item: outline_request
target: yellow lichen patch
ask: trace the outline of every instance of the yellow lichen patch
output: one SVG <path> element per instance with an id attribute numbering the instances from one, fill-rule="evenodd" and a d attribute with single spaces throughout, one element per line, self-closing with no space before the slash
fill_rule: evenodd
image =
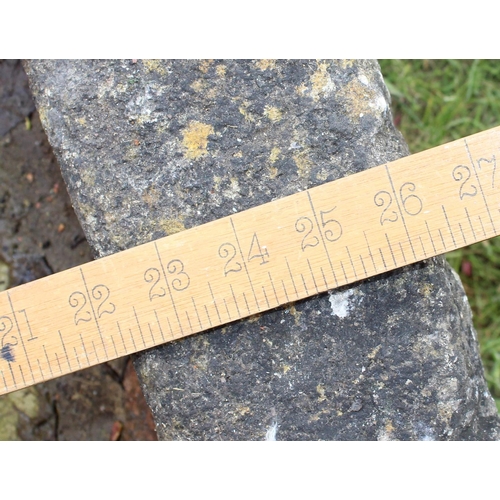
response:
<path id="1" fill-rule="evenodd" d="M 311 75 L 311 87 L 312 85 L 311 95 L 314 100 L 318 100 L 321 95 L 327 92 L 333 88 L 333 84 L 328 72 L 329 64 L 325 62 L 318 63 L 316 71 Z"/>
<path id="2" fill-rule="evenodd" d="M 154 59 L 145 59 L 147 60 L 143 60 L 143 63 L 146 68 L 151 72 L 155 71 L 161 75 L 165 75 L 166 74 L 166 70 L 162 65 L 162 60 Z"/>
<path id="3" fill-rule="evenodd" d="M 208 70 L 213 61 L 212 59 L 201 60 L 199 67 L 200 71 L 204 72 L 202 73 L 207 73 Z"/>
<path id="4" fill-rule="evenodd" d="M 426 297 L 428 297 L 431 293 L 434 287 L 433 286 L 431 283 L 425 283 L 419 288 L 419 292 Z"/>
<path id="5" fill-rule="evenodd" d="M 222 64 L 216 66 L 216 74 L 220 77 L 224 77 L 226 73 L 226 66 Z"/>
<path id="6" fill-rule="evenodd" d="M 86 119 L 85 117 L 81 117 L 77 119 L 77 121 L 80 125 L 85 126 L 86 124 Z"/>
<path id="7" fill-rule="evenodd" d="M 191 85 L 191 88 L 197 92 L 201 92 L 205 89 L 207 85 L 205 80 L 203 79 L 197 79 L 199 80 L 195 80 Z"/>
<path id="8" fill-rule="evenodd" d="M 263 315 L 259 313 L 260 314 L 255 314 L 248 317 L 247 320 L 248 322 L 253 323 L 259 320 L 259 318 Z"/>
<path id="9" fill-rule="evenodd" d="M 375 91 L 369 87 L 363 84 L 357 79 L 352 79 L 338 94 L 347 100 L 347 111 L 353 119 L 357 120 L 364 115 L 373 112 L 373 102 L 376 97 Z"/>
<path id="10" fill-rule="evenodd" d="M 298 173 L 300 177 L 304 178 L 309 176 L 310 171 L 312 164 L 311 160 L 309 159 L 307 151 L 302 151 L 295 154 L 294 153 L 293 158 L 297 167 Z"/>
<path id="11" fill-rule="evenodd" d="M 282 367 L 283 373 L 286 374 L 291 368 L 291 366 L 286 364 L 285 363 Z"/>
<path id="12" fill-rule="evenodd" d="M 211 125 L 200 122 L 194 121 L 187 126 L 183 133 L 183 144 L 186 149 L 184 154 L 187 158 L 196 159 L 207 154 L 208 136 L 214 133 L 214 129 Z"/>
<path id="13" fill-rule="evenodd" d="M 386 423 L 385 427 L 385 431 L 388 433 L 390 433 L 394 431 L 395 429 L 391 420 L 390 420 Z"/>
<path id="14" fill-rule="evenodd" d="M 242 416 L 243 416 L 249 413 L 250 412 L 250 408 L 247 406 L 241 406 L 237 408 L 236 411 L 238 413 Z"/>
<path id="15" fill-rule="evenodd" d="M 303 83 L 300 84 L 300 85 L 295 88 L 296 93 L 300 95 L 301 96 L 307 91 L 308 87 Z"/>
<path id="16" fill-rule="evenodd" d="M 279 157 L 281 151 L 280 148 L 276 147 L 273 147 L 271 151 L 269 159 L 272 166 L 274 164 Z"/>
<path id="17" fill-rule="evenodd" d="M 293 304 L 289 306 L 288 310 L 290 314 L 294 317 L 295 325 L 298 325 L 299 323 L 300 317 L 302 313 L 296 310 L 295 306 Z"/>
<path id="18" fill-rule="evenodd" d="M 370 359 L 374 359 L 376 355 L 381 348 L 381 345 L 379 345 L 373 349 L 367 356 Z"/>
<path id="19" fill-rule="evenodd" d="M 264 110 L 264 115 L 274 123 L 279 122 L 282 118 L 282 112 L 277 108 L 273 106 L 266 106 Z"/>
<path id="20" fill-rule="evenodd" d="M 353 65 L 355 61 L 354 59 L 342 59 L 340 60 L 339 61 L 339 65 L 342 69 L 346 69 L 353 66 Z"/>
<path id="21" fill-rule="evenodd" d="M 274 163 L 276 162 L 279 157 L 281 152 L 280 148 L 276 147 L 273 147 L 270 154 L 269 159 L 270 164 L 269 169 L 269 177 L 272 179 L 276 178 L 276 177 L 278 173 L 278 168 L 274 167 Z"/>
<path id="22" fill-rule="evenodd" d="M 274 69 L 276 65 L 276 60 L 274 59 L 263 59 L 256 61 L 255 65 L 261 70 L 263 71 L 267 69 Z"/>
<path id="23" fill-rule="evenodd" d="M 317 393 L 319 394 L 318 401 L 321 402 L 326 400 L 327 399 L 325 395 L 325 389 L 323 385 L 321 384 L 319 384 L 316 388 Z"/>
<path id="24" fill-rule="evenodd" d="M 168 235 L 174 234 L 182 231 L 186 229 L 184 225 L 180 220 L 176 219 L 165 219 L 161 221 L 160 220 L 159 225 L 166 233 Z"/>
<path id="25" fill-rule="evenodd" d="M 255 117 L 247 110 L 249 104 L 246 100 L 240 105 L 239 110 L 239 112 L 243 115 L 246 121 L 251 122 L 255 121 Z"/>

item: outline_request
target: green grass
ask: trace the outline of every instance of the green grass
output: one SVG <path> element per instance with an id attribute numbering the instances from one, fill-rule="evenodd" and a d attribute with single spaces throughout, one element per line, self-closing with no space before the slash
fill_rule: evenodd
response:
<path id="1" fill-rule="evenodd" d="M 395 122 L 408 144 L 411 152 L 415 153 L 489 128 L 500 125 L 500 60 L 380 60 L 381 69 L 392 97 L 392 108 Z M 487 382 L 500 410 L 500 236 L 447 254 L 448 261 L 459 274 L 465 287 L 474 316 L 474 322 L 478 335 Z"/>

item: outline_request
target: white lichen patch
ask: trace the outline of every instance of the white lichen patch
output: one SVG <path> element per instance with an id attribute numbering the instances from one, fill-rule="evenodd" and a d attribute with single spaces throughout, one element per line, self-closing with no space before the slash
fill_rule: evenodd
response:
<path id="1" fill-rule="evenodd" d="M 267 430 L 265 437 L 265 440 L 268 441 L 276 441 L 276 437 L 278 425 L 277 422 L 274 422 Z"/>
<path id="2" fill-rule="evenodd" d="M 342 291 L 336 291 L 330 292 L 329 300 L 331 307 L 331 314 L 340 318 L 344 318 L 348 316 L 353 306 L 353 302 L 354 301 L 350 300 L 354 293 L 353 289 Z"/>

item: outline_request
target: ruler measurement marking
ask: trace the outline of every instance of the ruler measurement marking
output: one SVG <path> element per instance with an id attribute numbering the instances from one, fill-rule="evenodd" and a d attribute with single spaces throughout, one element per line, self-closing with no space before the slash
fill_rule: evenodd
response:
<path id="1" fill-rule="evenodd" d="M 383 263 L 384 269 L 387 270 L 388 268 L 385 261 L 382 250 L 383 249 L 379 248 L 379 252 Z"/>
<path id="2" fill-rule="evenodd" d="M 175 336 L 172 328 L 171 323 L 168 316 L 166 316 L 167 321 L 171 334 L 172 339 L 175 339 Z"/>
<path id="3" fill-rule="evenodd" d="M 286 263 L 289 273 L 295 292 L 297 298 L 299 298 L 299 295 L 295 283 L 287 257 L 285 255 L 285 259 Z"/>
<path id="4" fill-rule="evenodd" d="M 99 359 L 95 345 L 94 340 L 92 340 L 92 346 L 94 350 L 95 358 L 96 356 L 97 363 L 99 363 Z"/>
<path id="5" fill-rule="evenodd" d="M 361 254 L 359 254 L 359 258 L 362 265 L 364 271 L 365 277 L 365 279 L 368 275 L 364 262 L 363 258 Z"/>
<path id="6" fill-rule="evenodd" d="M 163 342 L 165 342 L 165 339 L 163 331 L 158 315 L 157 311 L 155 308 L 154 312 L 157 323 L 161 336 Z"/>
<path id="7" fill-rule="evenodd" d="M 403 257 L 404 264 L 408 263 L 407 262 L 404 251 L 403 247 L 401 242 L 399 242 L 399 245 L 401 253 Z"/>
<path id="8" fill-rule="evenodd" d="M 195 312 L 200 326 L 200 329 L 202 330 L 204 329 L 198 310 L 195 301 L 194 297 L 192 295 L 192 301 Z"/>
<path id="9" fill-rule="evenodd" d="M 481 216 L 479 215 L 478 217 L 480 222 L 483 234 L 483 236 L 486 236 L 486 232 L 483 224 Z"/>
<path id="10" fill-rule="evenodd" d="M 115 353 L 116 358 L 120 357 L 119 356 L 116 346 L 114 339 L 112 335 L 110 335 L 110 336 L 113 346 Z"/>
<path id="11" fill-rule="evenodd" d="M 40 361 L 37 357 L 36 361 L 38 365 L 39 370 L 41 379 L 42 379 L 41 382 L 43 382 L 45 381 L 45 377 L 43 376 L 43 372 Z M 51 372 L 51 376 L 53 376 L 52 374 L 52 370 Z"/>
<path id="12" fill-rule="evenodd" d="M 8 364 L 9 370 L 11 374 L 11 376 L 14 386 L 15 389 L 17 389 L 17 385 L 16 381 L 12 367 L 11 363 L 9 362 Z"/>
<path id="13" fill-rule="evenodd" d="M 229 309 L 227 303 L 226 299 L 224 297 L 223 300 L 227 313 L 227 315 L 230 321 L 232 321 L 232 320 Z"/>
<path id="14" fill-rule="evenodd" d="M 75 358 L 77 362 L 79 369 L 83 368 L 81 366 L 81 365 L 78 355 L 76 348 L 77 347 L 73 347 L 74 352 L 75 354 Z"/>
<path id="15" fill-rule="evenodd" d="M 424 258 L 427 258 L 427 255 L 424 245 L 421 235 L 419 235 L 419 238 L 422 249 L 424 256 Z"/>
<path id="16" fill-rule="evenodd" d="M 465 211 L 467 219 L 469 223 L 469 225 L 473 234 L 473 237 L 475 241 L 476 239 L 476 234 L 470 217 L 469 213 L 467 209 L 467 207 L 465 207 Z"/>
<path id="17" fill-rule="evenodd" d="M 288 294 L 286 290 L 285 284 L 283 280 L 281 280 L 282 285 L 285 295 L 287 302 L 287 303 L 291 302 L 288 296 Z"/>
<path id="18" fill-rule="evenodd" d="M 193 332 L 194 331 L 192 326 L 190 318 L 187 310 L 186 309 L 185 313 L 188 321 L 189 327 L 190 332 Z"/>
<path id="19" fill-rule="evenodd" d="M 340 261 L 340 264 L 345 278 L 345 282 L 344 284 L 348 283 L 349 282 L 344 266 L 342 261 Z"/>
<path id="20" fill-rule="evenodd" d="M 270 309 L 271 308 L 267 295 L 265 291 L 265 287 L 263 286 L 262 285 L 262 289 L 264 296 L 265 300 L 267 304 L 268 309 Z"/>
<path id="21" fill-rule="evenodd" d="M 18 365 L 21 376 L 23 383 L 24 386 L 26 386 L 26 383 L 24 375 L 22 368 L 22 365 L 20 364 Z"/>
<path id="22" fill-rule="evenodd" d="M 402 210 L 399 198 L 396 193 L 393 181 L 387 164 L 385 164 L 385 168 L 390 182 L 392 191 L 396 200 L 396 201 L 403 225 L 412 251 L 414 259 L 417 260 L 416 254 L 411 240 L 410 234 L 408 230 L 405 218 L 403 214 L 403 210 Z"/>
<path id="23" fill-rule="evenodd" d="M 9 393 L 9 389 L 7 385 L 3 371 L 0 372 L 1 373 L 5 388 L 7 394 L 8 391 Z"/>
<path id="24" fill-rule="evenodd" d="M 223 323 L 220 315 L 219 310 L 217 306 L 217 302 L 212 289 L 210 282 L 207 282 L 212 298 L 214 307 L 215 307 L 216 313 L 221 324 Z"/>
<path id="25" fill-rule="evenodd" d="M 89 357 L 87 352 L 86 347 L 83 340 L 82 334 L 79 334 L 84 353 L 87 360 L 88 367 L 89 365 L 90 367 L 90 362 Z"/>
<path id="26" fill-rule="evenodd" d="M 108 358 L 107 350 L 106 347 L 103 336 L 101 331 L 99 322 L 94 307 L 92 297 L 89 291 L 86 279 L 84 275 L 83 270 L 80 265 L 80 271 L 81 275 L 89 301 L 89 302 L 91 309 L 97 328 L 105 353 L 105 357 Z"/>
<path id="27" fill-rule="evenodd" d="M 277 305 L 280 303 L 279 298 L 277 294 L 273 280 L 270 272 L 268 272 L 269 279 L 275 296 Z"/>
<path id="28" fill-rule="evenodd" d="M 56 351 L 55 353 L 54 351 L 55 358 L 57 362 L 59 369 L 59 373 L 62 374 L 62 369 L 59 358 Z"/>
<path id="29" fill-rule="evenodd" d="M 30 338 L 27 339 L 27 341 L 30 341 L 38 339 L 38 337 L 33 336 L 33 334 L 28 317 L 26 311 L 26 309 L 23 309 L 18 311 L 24 315 L 26 323 L 27 324 L 30 335 Z"/>
<path id="30" fill-rule="evenodd" d="M 46 350 L 45 345 L 42 345 L 47 363 L 49 367 L 50 375 L 51 373 L 51 378 L 53 378 L 53 374 L 51 364 L 49 360 L 48 355 Z M 41 367 L 39 366 L 40 371 L 42 376 L 43 376 L 43 373 Z"/>
<path id="31" fill-rule="evenodd" d="M 27 351 L 21 331 L 19 325 L 17 318 L 17 316 L 15 312 L 10 292 L 8 290 L 7 295 L 12 313 L 18 334 L 21 341 L 21 344 L 26 358 L 33 383 L 35 383 L 35 381 L 32 369 L 31 364 Z"/>
<path id="32" fill-rule="evenodd" d="M 300 273 L 300 274 L 302 281 L 306 294 L 310 293 L 308 291 L 304 277 L 302 273 Z"/>
<path id="33" fill-rule="evenodd" d="M 355 279 L 357 280 L 358 278 L 358 276 L 352 259 L 348 246 L 346 246 L 346 250 L 349 257 L 350 262 L 353 270 Z"/>
<path id="34" fill-rule="evenodd" d="M 316 282 L 314 275 L 309 259 L 307 259 L 308 266 L 311 274 L 314 286 L 316 290 L 316 293 L 319 293 L 319 290 L 317 285 Z"/>
<path id="35" fill-rule="evenodd" d="M 475 175 L 481 194 L 484 203 L 494 232 L 496 233 L 496 229 L 490 212 L 489 206 L 482 187 L 477 170 L 475 162 L 472 156 L 466 139 L 464 137 L 464 143 L 469 159 L 474 170 Z"/>
<path id="36" fill-rule="evenodd" d="M 137 325 L 140 335 L 143 345 L 146 349 L 147 346 L 145 342 L 145 341 L 142 330 L 139 320 L 136 310 L 135 306 L 132 306 Z"/>
<path id="37" fill-rule="evenodd" d="M 204 307 L 206 316 L 207 316 L 209 324 L 211 328 L 213 327 L 211 319 L 209 313 L 207 305 L 205 303 Z"/>
<path id="38" fill-rule="evenodd" d="M 427 221 L 425 221 L 425 223 L 427 230 L 428 235 L 432 245 L 434 254 L 437 254 L 437 252 L 431 232 Z M 406 263 L 406 260 L 405 261 Z"/>
<path id="39" fill-rule="evenodd" d="M 364 236 L 367 246 L 369 254 L 369 256 L 371 259 L 373 267 L 375 272 L 377 272 L 377 268 L 375 262 L 374 257 L 371 250 L 370 244 L 369 242 L 365 231 L 363 231 Z"/>
<path id="40" fill-rule="evenodd" d="M 156 343 L 153 332 L 153 330 L 151 325 L 152 324 L 148 322 L 147 324 L 150 332 L 150 336 L 152 341 L 152 345 L 155 345 Z"/>
<path id="41" fill-rule="evenodd" d="M 387 233 L 385 233 L 386 240 L 394 263 L 394 266 L 397 267 L 397 264 L 393 250 L 390 242 Z"/>
<path id="42" fill-rule="evenodd" d="M 444 250 L 448 250 L 447 249 L 443 235 L 441 229 L 437 230 L 439 231 L 439 235 L 440 235 L 443 247 Z"/>
<path id="43" fill-rule="evenodd" d="M 453 244 L 454 247 L 457 248 L 457 246 L 453 233 L 448 217 L 445 208 L 443 204 L 442 206 L 442 210 L 451 236 Z"/>
<path id="44" fill-rule="evenodd" d="M 61 342 L 66 359 L 68 366 L 69 370 L 72 371 L 72 368 L 69 359 L 65 344 L 60 330 L 58 330 L 58 332 Z"/>
<path id="45" fill-rule="evenodd" d="M 137 351 L 137 347 L 135 343 L 134 336 L 132 332 L 132 330 L 133 329 L 129 328 L 129 332 L 132 342 L 134 349 L 134 351 Z"/>
<path id="46" fill-rule="evenodd" d="M 236 297 L 233 289 L 232 284 L 228 285 L 230 286 L 231 293 L 236 307 L 237 313 L 238 316 L 242 316 L 241 315 Z M 252 289 L 253 291 L 253 286 Z M 254 294 L 255 296 L 255 291 Z M 260 307 L 259 310 L 260 312 Z"/>
<path id="47" fill-rule="evenodd" d="M 464 244 L 467 244 L 466 238 L 461 224 L 462 223 L 458 223 L 459 228 L 462 235 L 463 241 L 464 239 Z"/>
<path id="48" fill-rule="evenodd" d="M 117 320 L 117 325 L 119 333 L 120 336 L 123 344 L 124 351 L 127 351 L 127 348 L 125 342 L 120 325 L 118 321 Z"/>
<path id="49" fill-rule="evenodd" d="M 6 382 L 6 381 L 3 371 L 0 371 L 0 373 L 1 373 L 5 388 L 6 393 L 9 392 L 9 388 Z"/>
<path id="50" fill-rule="evenodd" d="M 330 288 L 329 287 L 324 271 L 322 267 L 320 267 L 320 268 L 322 275 L 325 285 L 326 289 Z"/>
<path id="51" fill-rule="evenodd" d="M 246 295 L 243 291 L 242 295 L 244 299 L 245 303 L 246 306 L 249 314 L 251 314 L 251 310 L 248 303 L 246 296 Z"/>
<path id="52" fill-rule="evenodd" d="M 339 286 L 335 271 L 336 270 L 332 269 L 332 272 L 336 285 L 337 288 Z"/>
<path id="53" fill-rule="evenodd" d="M 245 258 L 243 254 L 238 235 L 237 234 L 234 223 L 232 217 L 229 218 L 235 237 L 238 247 L 243 265 L 244 268 L 249 281 L 250 286 L 255 300 L 258 311 L 260 311 L 260 307 L 253 284 L 246 262 Z M 238 315 L 240 315 L 239 311 L 238 310 Z"/>

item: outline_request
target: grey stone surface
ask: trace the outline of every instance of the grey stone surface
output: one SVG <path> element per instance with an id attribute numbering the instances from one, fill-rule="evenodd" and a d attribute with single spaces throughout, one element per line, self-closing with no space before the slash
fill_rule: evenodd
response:
<path id="1" fill-rule="evenodd" d="M 407 145 L 392 124 L 388 94 L 376 61 L 223 60 L 127 61 L 28 61 L 25 65 L 42 121 L 59 160 L 74 205 L 88 239 L 98 256 L 103 256 L 407 155 Z M 500 420 L 485 383 L 469 306 L 459 280 L 441 256 L 335 291 L 315 297 L 138 354 L 134 361 L 161 439 L 208 440 L 383 440 L 388 439 L 483 440 L 500 438 Z"/>

